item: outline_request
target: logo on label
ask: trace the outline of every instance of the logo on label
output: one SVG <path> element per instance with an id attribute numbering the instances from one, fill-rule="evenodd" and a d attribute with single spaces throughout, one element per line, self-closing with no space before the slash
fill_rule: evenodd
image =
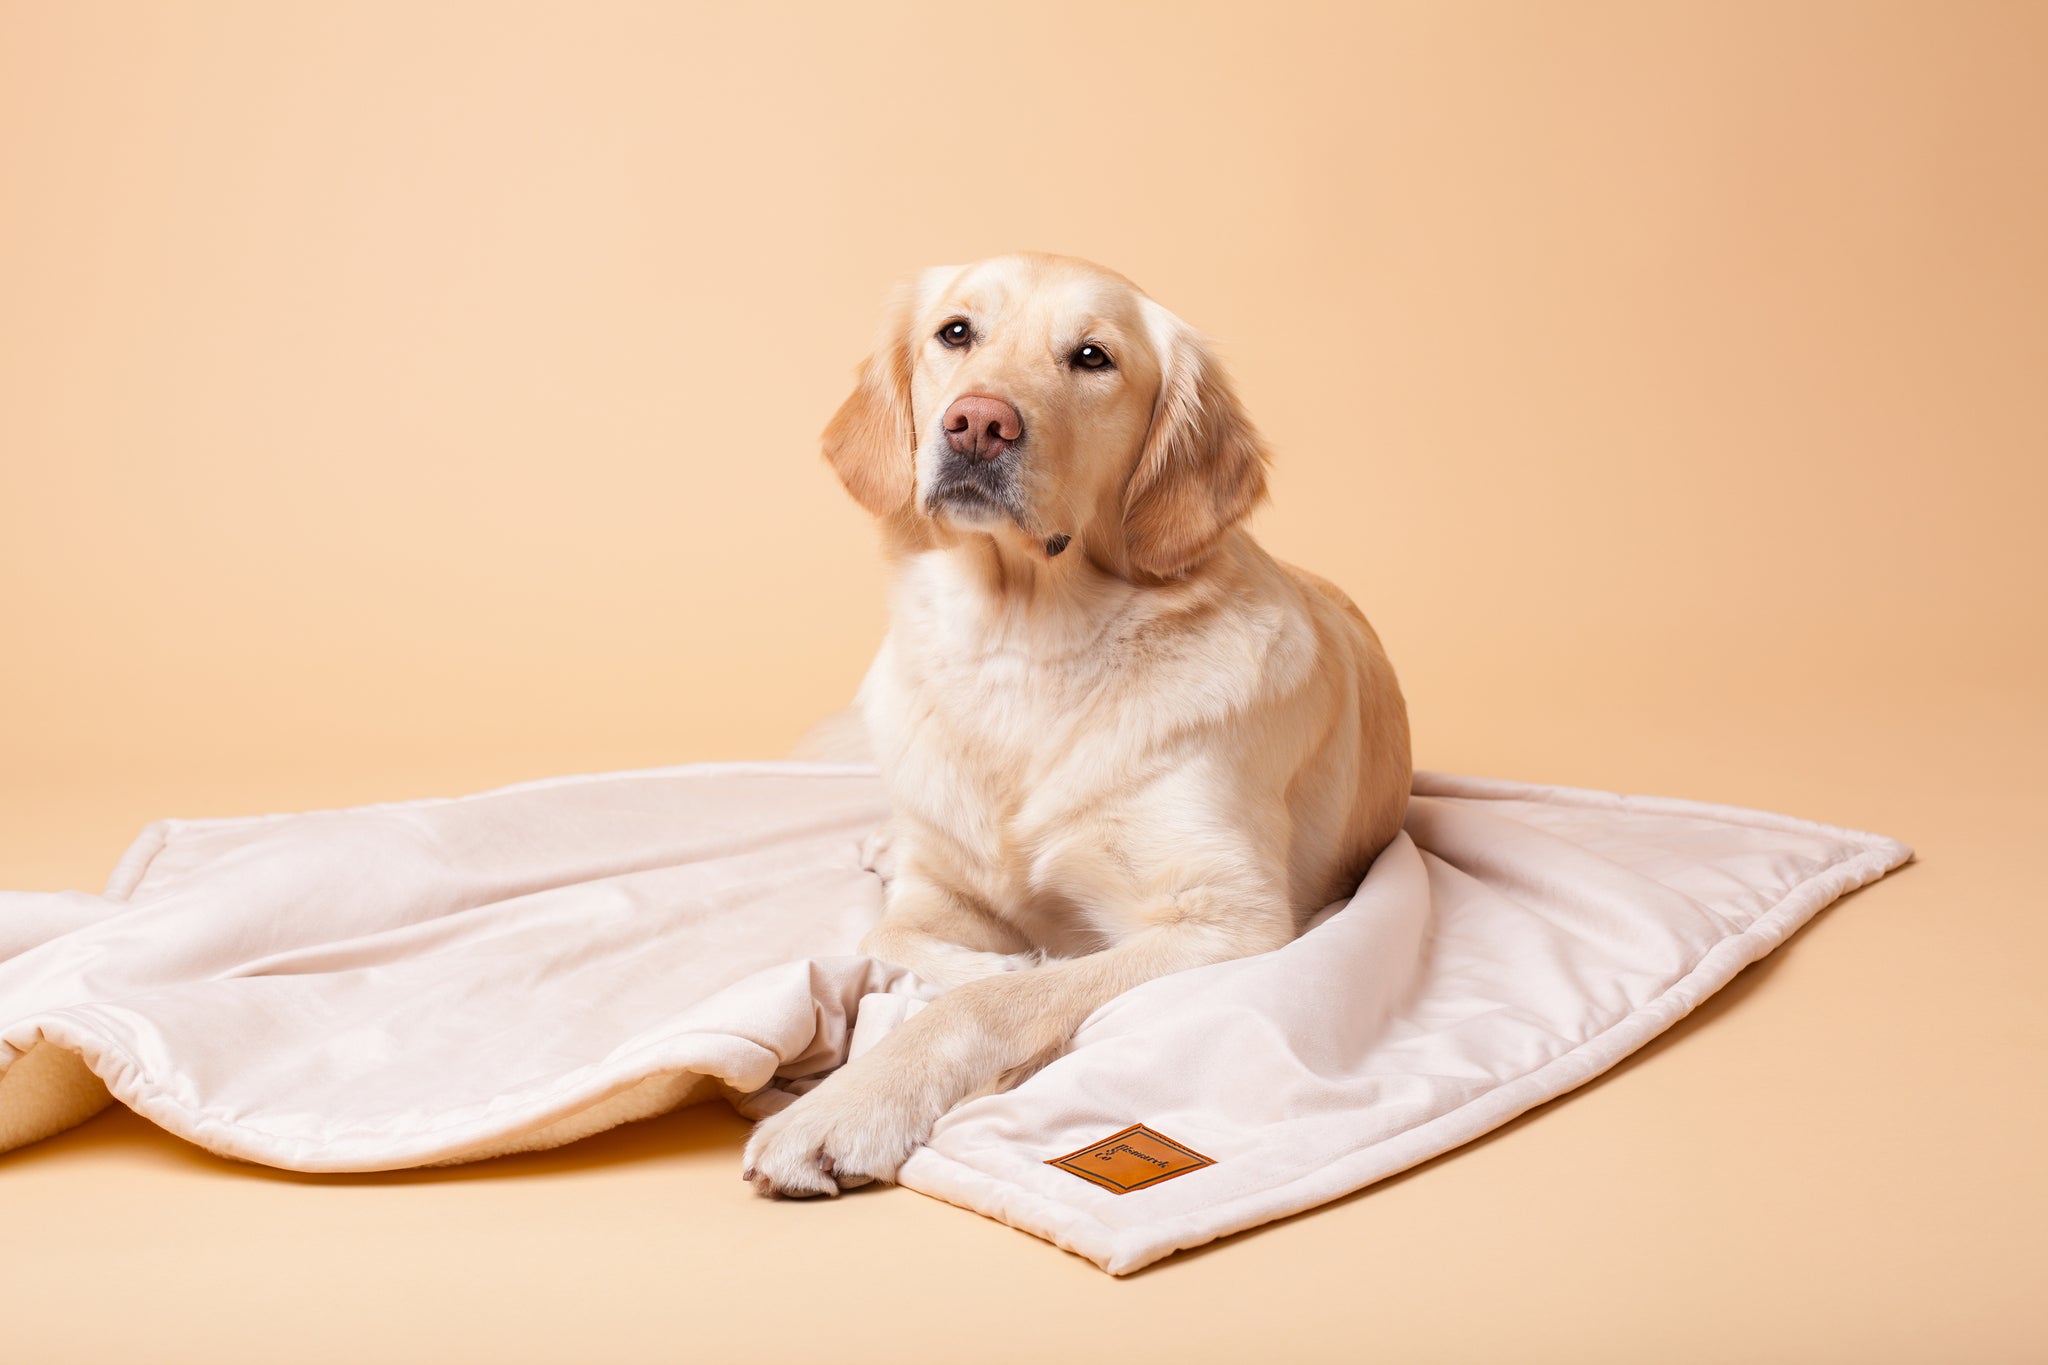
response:
<path id="1" fill-rule="evenodd" d="M 1135 1124 L 1076 1152 L 1046 1162 L 1119 1195 L 1145 1188 L 1216 1163 L 1210 1159 L 1140 1124 Z"/>

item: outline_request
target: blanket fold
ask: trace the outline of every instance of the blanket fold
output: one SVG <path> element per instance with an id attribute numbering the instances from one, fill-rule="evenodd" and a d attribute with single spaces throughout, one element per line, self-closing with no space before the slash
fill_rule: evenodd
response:
<path id="1" fill-rule="evenodd" d="M 718 1094 L 752 1117 L 772 1112 L 932 998 L 930 987 L 855 950 L 882 907 L 881 882 L 859 867 L 858 845 L 887 809 L 872 768 L 774 761 L 696 766 L 540 781 L 471 796 L 302 814 L 152 824 L 121 861 L 103 893 L 0 893 L 0 1151 L 59 1132 L 115 1098 L 171 1132 L 225 1156 L 304 1171 L 361 1171 L 455 1162 L 554 1145 Z M 1066 1053 L 1015 1088 L 956 1108 L 902 1169 L 901 1183 L 1052 1240 L 1115 1273 L 1335 1198 L 1458 1145 L 1598 1074 L 1663 1030 L 1833 900 L 1909 859 L 1906 846 L 1878 836 L 1722 806 L 1418 773 L 1407 827 L 1357 889 L 1285 949 L 1152 981 L 1097 1010 Z M 1213 1163 L 1124 1194 L 1048 1163 L 1139 1123 Z"/>

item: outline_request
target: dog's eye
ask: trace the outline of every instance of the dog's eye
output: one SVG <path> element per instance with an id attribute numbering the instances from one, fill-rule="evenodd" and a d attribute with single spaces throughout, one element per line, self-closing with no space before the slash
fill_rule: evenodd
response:
<path id="1" fill-rule="evenodd" d="M 942 343 L 951 348 L 961 348 L 967 346 L 972 340 L 971 328 L 965 320 L 956 319 L 944 324 L 937 334 Z"/>
<path id="2" fill-rule="evenodd" d="M 1070 358 L 1070 364 L 1079 369 L 1098 371 L 1113 368 L 1113 360 L 1105 349 L 1094 343 L 1085 343 Z"/>

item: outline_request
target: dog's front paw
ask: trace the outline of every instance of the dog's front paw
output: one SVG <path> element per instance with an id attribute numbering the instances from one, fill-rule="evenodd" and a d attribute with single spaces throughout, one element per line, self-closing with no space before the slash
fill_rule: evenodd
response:
<path id="1" fill-rule="evenodd" d="M 842 1073 L 788 1108 L 757 1124 L 746 1148 L 744 1177 L 764 1194 L 797 1197 L 832 1195 L 879 1180 L 891 1183 L 909 1154 L 924 1140 L 937 1116 L 920 1114 L 909 1105 L 860 1085 L 858 1076 Z"/>

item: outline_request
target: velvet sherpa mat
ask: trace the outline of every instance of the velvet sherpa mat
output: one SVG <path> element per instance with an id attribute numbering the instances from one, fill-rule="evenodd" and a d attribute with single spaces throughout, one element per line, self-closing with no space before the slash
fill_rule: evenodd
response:
<path id="1" fill-rule="evenodd" d="M 152 824 L 122 860 L 104 893 L 0 893 L 0 1151 L 53 1134 L 116 1099 L 180 1137 L 232 1158 L 314 1173 L 458 1162 L 558 1144 L 714 1094 L 764 1115 L 919 1007 L 930 992 L 900 971 L 854 954 L 882 906 L 882 883 L 858 865 L 858 843 L 886 811 L 871 768 L 767 761 L 552 779 L 465 797 L 313 813 Z M 1837 898 L 1911 857 L 1895 840 L 1744 809 L 1419 773 L 1407 827 L 1353 894 L 1281 951 L 1158 979 L 1098 1009 L 1065 1054 L 1010 1092 L 975 1099 L 949 1114 L 900 1172 L 902 1184 L 1046 1238 L 1115 1273 L 1328 1201 L 1455 1147 L 1598 1074 L 1655 1036 Z"/>

